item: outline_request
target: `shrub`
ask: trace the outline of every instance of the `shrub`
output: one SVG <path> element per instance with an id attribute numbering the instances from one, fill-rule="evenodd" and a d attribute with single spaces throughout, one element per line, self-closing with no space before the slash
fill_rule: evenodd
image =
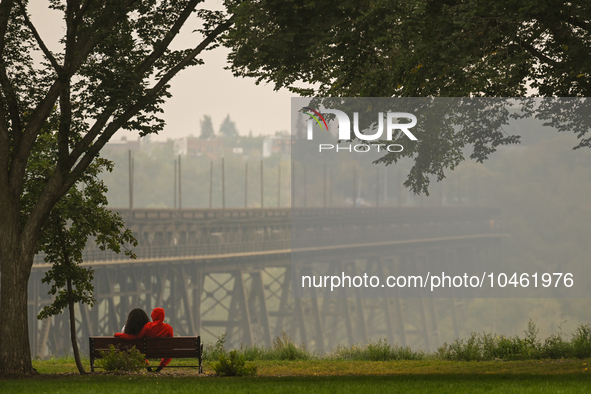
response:
<path id="1" fill-rule="evenodd" d="M 208 343 L 204 347 L 202 356 L 203 360 L 212 361 L 218 360 L 221 355 L 226 355 L 227 353 L 225 349 L 226 333 L 219 336 L 215 344 Z"/>
<path id="2" fill-rule="evenodd" d="M 102 358 L 97 361 L 97 367 L 103 368 L 105 370 L 111 372 L 137 372 L 146 367 L 145 356 L 138 351 L 135 346 L 126 351 L 119 351 L 114 345 L 110 345 L 109 350 L 101 352 Z"/>
<path id="3" fill-rule="evenodd" d="M 247 366 L 243 355 L 237 354 L 239 353 L 235 350 L 229 352 L 228 356 L 221 354 L 218 361 L 213 364 L 213 370 L 220 376 L 254 376 L 257 372 L 256 366 L 248 365 Z"/>
<path id="4" fill-rule="evenodd" d="M 307 360 L 312 358 L 309 352 L 306 350 L 305 345 L 298 347 L 292 340 L 288 334 L 282 331 L 281 335 L 273 340 L 273 344 L 271 349 L 266 356 L 270 359 L 275 360 Z"/>
<path id="5" fill-rule="evenodd" d="M 591 357 L 591 326 L 587 324 L 588 325 L 579 325 L 572 338 L 571 343 L 572 348 L 573 356 L 581 359 Z"/>
<path id="6" fill-rule="evenodd" d="M 330 358 L 353 360 L 381 361 L 394 360 L 419 360 L 425 358 L 425 354 L 421 351 L 414 351 L 408 347 L 401 347 L 397 345 L 392 345 L 387 342 L 387 339 L 380 339 L 376 342 L 370 342 L 364 346 L 357 344 L 350 347 L 342 346 L 337 346 L 336 350 L 335 350 Z"/>
<path id="7" fill-rule="evenodd" d="M 515 360 L 534 359 L 543 357 L 545 344 L 543 347 L 537 338 L 538 330 L 533 322 L 530 320 L 523 339 L 516 336 L 511 337 L 507 337 L 484 333 L 482 334 L 472 333 L 468 339 L 462 339 L 456 340 L 451 344 L 444 343 L 437 351 L 438 356 L 446 360 L 461 361 L 478 361 L 499 359 L 508 360 Z M 558 338 L 562 341 L 561 337 Z"/>
<path id="8" fill-rule="evenodd" d="M 541 353 L 543 358 L 557 359 L 561 358 L 565 358 L 569 357 L 572 352 L 572 347 L 569 342 L 564 340 L 562 334 L 553 334 L 547 338 L 543 344 Z"/>

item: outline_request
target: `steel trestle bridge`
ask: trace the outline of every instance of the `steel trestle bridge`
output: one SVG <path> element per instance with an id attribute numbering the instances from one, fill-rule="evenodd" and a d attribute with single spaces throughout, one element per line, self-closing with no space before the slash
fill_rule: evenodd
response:
<path id="1" fill-rule="evenodd" d="M 462 261 L 478 261 L 481 252 L 495 246 L 503 236 L 495 231 L 496 210 L 464 207 L 379 208 L 371 207 L 343 208 L 181 209 L 118 209 L 140 244 L 134 249 L 137 259 L 131 260 L 120 254 L 102 251 L 90 244 L 84 252 L 84 263 L 95 270 L 94 282 L 96 303 L 92 308 L 85 305 L 77 307 L 77 334 L 83 353 L 89 336 L 111 335 L 121 329 L 130 310 L 138 306 L 149 313 L 155 306 L 163 307 L 176 335 L 188 336 L 199 335 L 207 342 L 226 332 L 226 343 L 231 347 L 256 344 L 270 346 L 274 338 L 285 332 L 296 342 L 320 351 L 331 349 L 340 344 L 354 344 L 369 339 L 387 338 L 390 343 L 431 350 L 440 342 L 442 329 L 457 336 L 461 333 L 465 311 L 462 299 L 400 298 L 327 298 L 323 288 L 317 294 L 320 298 L 293 298 L 291 292 L 292 272 L 290 263 L 293 252 L 310 255 L 310 264 L 300 268 L 308 275 L 337 275 L 341 272 L 364 272 L 384 276 L 401 272 L 406 267 L 436 262 L 443 268 L 451 269 Z M 40 282 L 49 266 L 43 262 L 43 256 L 37 256 L 29 283 L 29 329 L 33 353 L 42 357 L 70 350 L 67 313 L 40 321 L 35 318 L 42 307 L 51 303 L 47 285 Z M 359 233 L 371 235 L 372 243 L 359 243 Z M 317 260 L 319 253 L 330 249 L 330 259 Z M 381 247 L 395 247 L 396 253 L 384 255 Z M 306 248 L 292 248 L 292 244 L 305 244 Z"/>

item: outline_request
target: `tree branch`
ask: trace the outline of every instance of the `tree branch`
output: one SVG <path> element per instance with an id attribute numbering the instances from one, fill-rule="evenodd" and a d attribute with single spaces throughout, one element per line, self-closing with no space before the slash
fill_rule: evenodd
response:
<path id="1" fill-rule="evenodd" d="M 82 175 L 114 133 L 139 112 L 149 103 L 156 99 L 159 93 L 170 80 L 181 70 L 190 64 L 193 59 L 213 42 L 234 23 L 231 17 L 229 20 L 221 24 L 208 35 L 204 40 L 163 76 L 157 84 L 152 88 L 134 105 L 107 126 L 96 141 L 95 140 L 103 126 L 108 120 L 117 108 L 116 104 L 111 103 L 107 110 L 101 114 L 91 129 L 72 151 L 69 156 L 69 166 L 75 166 L 70 173 L 66 175 L 58 171 L 54 171 L 45 186 L 23 229 L 23 235 L 37 234 L 41 231 L 42 225 L 49 214 L 53 206 L 75 183 L 78 178 Z"/>
<path id="2" fill-rule="evenodd" d="M 57 171 L 61 171 L 64 175 L 69 172 L 68 163 L 70 135 L 72 116 L 70 94 L 70 81 L 67 80 L 62 83 L 60 91 L 60 98 L 59 102 L 60 108 L 60 117 L 59 128 L 57 137 L 58 143 L 58 152 Z"/>
<path id="3" fill-rule="evenodd" d="M 20 194 L 24 183 L 24 175 L 26 168 L 26 162 L 41 129 L 52 109 L 61 92 L 62 85 L 62 81 L 70 78 L 74 74 L 98 43 L 107 36 L 112 28 L 122 18 L 126 15 L 129 10 L 130 5 L 138 0 L 129 0 L 127 3 L 114 5 L 111 12 L 103 14 L 90 29 L 92 31 L 86 39 L 84 44 L 72 49 L 72 62 L 63 71 L 61 77 L 57 79 L 48 91 L 44 98 L 33 111 L 25 129 L 22 131 L 22 140 L 20 144 L 16 145 L 13 151 L 13 162 L 11 166 L 10 181 L 14 191 Z"/>
<path id="4" fill-rule="evenodd" d="M 16 136 L 13 144 L 12 161 L 10 168 L 9 181 L 13 191 L 18 195 L 22 193 L 25 177 L 26 166 L 28 158 L 41 128 L 44 124 L 52 110 L 60 92 L 61 84 L 58 79 L 49 89 L 46 95 L 40 103 L 36 107 L 28 121 L 27 125 L 23 131 L 18 144 L 16 142 Z"/>
<path id="5" fill-rule="evenodd" d="M 0 4 L 0 58 L 4 56 L 5 41 L 5 37 L 12 10 L 14 4 L 14 0 L 2 0 Z"/>
<path id="6" fill-rule="evenodd" d="M 75 23 L 76 20 L 75 15 L 74 5 L 72 0 L 68 0 L 66 10 L 66 43 L 65 50 L 64 67 L 68 69 L 71 62 L 76 41 L 76 34 L 78 27 L 79 22 Z"/>
<path id="7" fill-rule="evenodd" d="M 14 146 L 18 146 L 20 142 L 22 131 L 22 126 L 18 106 L 18 99 L 6 71 L 5 64 L 4 62 L 0 62 L 0 85 L 3 91 L 8 109 L 14 141 Z"/>
<path id="8" fill-rule="evenodd" d="M 154 47 L 153 52 L 136 68 L 136 75 L 141 78 L 145 72 L 149 70 L 152 65 L 162 56 L 172 41 L 178 34 L 181 28 L 194 10 L 200 0 L 191 0 L 187 5 L 169 32 L 166 34 L 164 39 Z"/>
<path id="9" fill-rule="evenodd" d="M 30 29 L 38 44 L 41 49 L 46 57 L 50 62 L 54 68 L 58 75 L 63 71 L 61 66 L 60 66 L 55 58 L 51 52 L 46 46 L 35 27 L 30 20 L 27 13 L 26 8 L 23 4 L 21 0 L 17 0 L 19 4 L 23 18 L 24 18 L 26 26 Z"/>
<path id="10" fill-rule="evenodd" d="M 533 46 L 527 43 L 522 43 L 523 48 L 541 61 L 550 64 L 554 66 L 559 65 L 560 63 L 550 58 L 538 50 Z"/>
<path id="11" fill-rule="evenodd" d="M 65 70 L 68 75 L 72 76 L 76 70 L 80 67 L 82 63 L 96 46 L 100 42 L 109 34 L 111 29 L 121 20 L 138 0 L 130 0 L 125 3 L 118 3 L 116 7 L 111 7 L 113 11 L 104 14 L 100 17 L 96 19 L 93 25 L 88 27 L 87 33 L 81 36 L 76 43 L 77 44 L 72 50 L 72 54 L 71 62 Z M 72 23 L 79 22 L 77 17 Z M 76 28 L 80 25 L 77 23 Z"/>
<path id="12" fill-rule="evenodd" d="M 232 17 L 229 20 L 221 24 L 215 29 L 196 47 L 181 61 L 167 72 L 154 87 L 149 90 L 138 102 L 109 124 L 90 148 L 86 149 L 90 144 L 99 134 L 101 127 L 96 127 L 96 123 L 83 139 L 70 154 L 70 162 L 72 166 L 78 161 L 72 172 L 73 177 L 77 177 L 83 173 L 102 148 L 109 140 L 115 132 L 119 130 L 128 121 L 143 109 L 146 105 L 154 100 L 165 85 L 181 70 L 191 63 L 190 62 L 220 35 L 230 27 L 233 23 Z M 103 114 L 101 121 L 106 122 L 111 114 Z M 78 160 L 84 154 L 79 162 Z"/>
<path id="13" fill-rule="evenodd" d="M 82 19 L 82 18 L 88 9 L 91 2 L 91 0 L 86 0 L 84 4 L 79 8 L 77 13 L 75 16 L 74 23 L 75 25 L 79 25 Z"/>
<path id="14" fill-rule="evenodd" d="M 200 53 L 222 33 L 228 29 L 234 23 L 231 17 L 229 20 L 221 24 L 208 35 L 201 43 L 173 68 L 167 72 L 155 86 L 147 92 L 143 99 L 139 100 L 133 107 L 121 115 L 120 119 L 127 117 L 118 127 L 120 127 L 134 115 L 138 113 L 141 108 L 155 98 L 157 94 L 171 78 L 175 76 L 181 69 L 185 67 Z M 73 166 L 88 147 L 98 136 L 110 117 L 116 109 L 116 105 L 110 103 L 87 133 L 71 152 L 70 157 L 70 166 Z M 111 136 L 108 136 L 107 140 L 99 147 L 98 152 Z M 126 117 L 130 110 L 134 111 L 131 116 Z M 151 99 L 146 100 L 147 96 Z"/>

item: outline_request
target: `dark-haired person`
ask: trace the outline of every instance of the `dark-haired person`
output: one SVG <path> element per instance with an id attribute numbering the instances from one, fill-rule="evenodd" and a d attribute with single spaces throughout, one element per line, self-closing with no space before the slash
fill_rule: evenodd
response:
<path id="1" fill-rule="evenodd" d="M 164 324 L 165 313 L 163 308 L 156 308 L 152 311 L 151 316 L 153 321 L 145 324 L 140 332 L 136 335 L 131 335 L 125 326 L 125 333 L 116 333 L 115 336 L 120 338 L 130 340 L 145 337 L 173 337 L 173 330 L 171 326 L 165 323 Z M 168 358 L 161 360 L 160 364 L 155 371 L 160 372 L 172 359 Z M 150 367 L 147 371 L 151 371 Z"/>
<path id="2" fill-rule="evenodd" d="M 122 329 L 122 333 L 123 333 L 135 336 L 139 334 L 145 325 L 151 321 L 144 310 L 140 308 L 134 308 L 128 315 L 128 317 Z"/>

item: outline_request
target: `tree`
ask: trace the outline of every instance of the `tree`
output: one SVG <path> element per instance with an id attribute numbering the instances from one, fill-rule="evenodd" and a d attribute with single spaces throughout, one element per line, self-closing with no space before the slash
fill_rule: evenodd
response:
<path id="1" fill-rule="evenodd" d="M 591 96 L 591 4 L 587 1 L 564 2 L 560 1 L 503 0 L 492 3 L 483 0 L 417 1 L 381 0 L 346 1 L 336 4 L 329 0 L 294 2 L 266 0 L 257 2 L 244 2 L 234 9 L 236 24 L 225 40 L 231 51 L 232 69 L 235 75 L 256 78 L 257 82 L 273 83 L 276 89 L 285 88 L 306 96 L 331 97 L 505 97 L 524 96 L 535 88 L 535 95 L 566 97 Z M 416 162 L 404 184 L 416 192 L 426 192 L 430 173 L 442 179 L 444 168 L 454 166 L 464 159 L 463 147 L 469 144 L 474 146 L 472 157 L 480 161 L 500 145 L 519 141 L 498 134 L 498 130 L 481 130 L 470 134 L 441 132 L 435 129 L 410 151 L 404 152 Z M 586 120 L 577 131 L 581 146 L 591 146 L 591 140 L 584 137 L 588 129 Z M 387 165 L 396 161 L 400 155 L 389 153 L 379 161 Z M 335 105 L 335 100 L 313 100 L 314 105 Z M 557 107 L 549 114 L 562 114 Z M 436 147 L 434 140 L 443 143 Z"/>
<path id="2" fill-rule="evenodd" d="M 70 329 L 72 346 L 77 367 L 81 374 L 85 373 L 80 357 L 76 336 L 76 326 L 74 304 L 79 303 L 94 304 L 93 288 L 92 282 L 94 271 L 91 267 L 82 267 L 82 252 L 92 235 L 101 250 L 108 249 L 118 253 L 125 244 L 138 245 L 130 230 L 124 230 L 124 223 L 119 214 L 107 209 L 106 186 L 97 176 L 103 171 L 111 171 L 114 163 L 97 157 L 79 180 L 53 208 L 41 234 L 38 244 L 38 250 L 45 253 L 44 261 L 53 265 L 41 281 L 51 285 L 49 294 L 55 295 L 53 303 L 44 307 L 37 317 L 41 319 L 60 314 L 67 307 L 69 311 Z M 31 154 L 29 173 L 35 175 L 29 179 L 28 190 L 40 192 L 55 163 L 55 156 L 50 154 L 56 143 L 54 135 L 50 133 L 43 136 L 44 141 L 40 142 Z M 129 257 L 134 257 L 132 252 L 126 248 L 125 252 Z M 32 193 L 27 198 L 31 201 L 38 197 Z"/>
<path id="3" fill-rule="evenodd" d="M 487 0 L 449 1 L 418 0 L 414 1 L 386 0 L 369 0 L 341 2 L 337 5 L 328 0 L 304 1 L 299 4 L 274 0 L 245 2 L 235 9 L 236 26 L 229 35 L 226 44 L 231 47 L 232 70 L 237 75 L 257 78 L 257 82 L 273 82 L 277 89 L 284 87 L 298 93 L 328 97 L 424 97 L 431 96 L 454 97 L 478 96 L 505 97 L 526 95 L 528 82 L 540 95 L 562 97 L 589 96 L 591 91 L 591 5 L 586 1 L 565 2 L 561 1 L 503 0 L 491 4 Z M 314 86 L 303 88 L 297 86 L 304 80 Z"/>
<path id="4" fill-rule="evenodd" d="M 201 37 L 195 47 L 182 50 L 171 50 L 170 46 L 180 29 L 196 10 L 199 0 L 173 0 L 164 2 L 155 0 L 93 1 L 69 0 L 65 2 L 50 0 L 49 7 L 64 14 L 65 31 L 60 54 L 50 51 L 28 16 L 27 0 L 1 0 L 0 5 L 0 266 L 1 273 L 0 302 L 3 318 L 0 322 L 0 375 L 33 373 L 27 327 L 27 284 L 38 242 L 55 206 L 83 176 L 113 134 L 120 129 L 139 131 L 144 135 L 162 130 L 164 123 L 158 116 L 162 102 L 170 95 L 168 82 L 184 68 L 203 63 L 197 56 L 203 51 L 218 46 L 220 36 L 233 24 L 231 18 L 223 12 L 201 10 L 196 13 L 203 22 Z M 28 191 L 29 179 L 34 175 L 31 171 L 31 155 L 47 133 L 53 134 L 58 144 L 46 155 L 56 157 L 38 194 Z M 45 59 L 40 63 L 34 63 L 34 51 L 40 51 Z M 55 122 L 57 128 L 47 129 L 50 122 Z"/>
<path id="5" fill-rule="evenodd" d="M 227 138 L 231 138 L 238 137 L 239 134 L 236 128 L 235 123 L 230 119 L 230 115 L 228 114 L 222 123 L 220 127 L 219 134 Z"/>
<path id="6" fill-rule="evenodd" d="M 213 127 L 211 116 L 205 114 L 203 119 L 200 123 L 201 131 L 199 138 L 202 139 L 211 139 L 215 137 L 215 133 Z"/>

